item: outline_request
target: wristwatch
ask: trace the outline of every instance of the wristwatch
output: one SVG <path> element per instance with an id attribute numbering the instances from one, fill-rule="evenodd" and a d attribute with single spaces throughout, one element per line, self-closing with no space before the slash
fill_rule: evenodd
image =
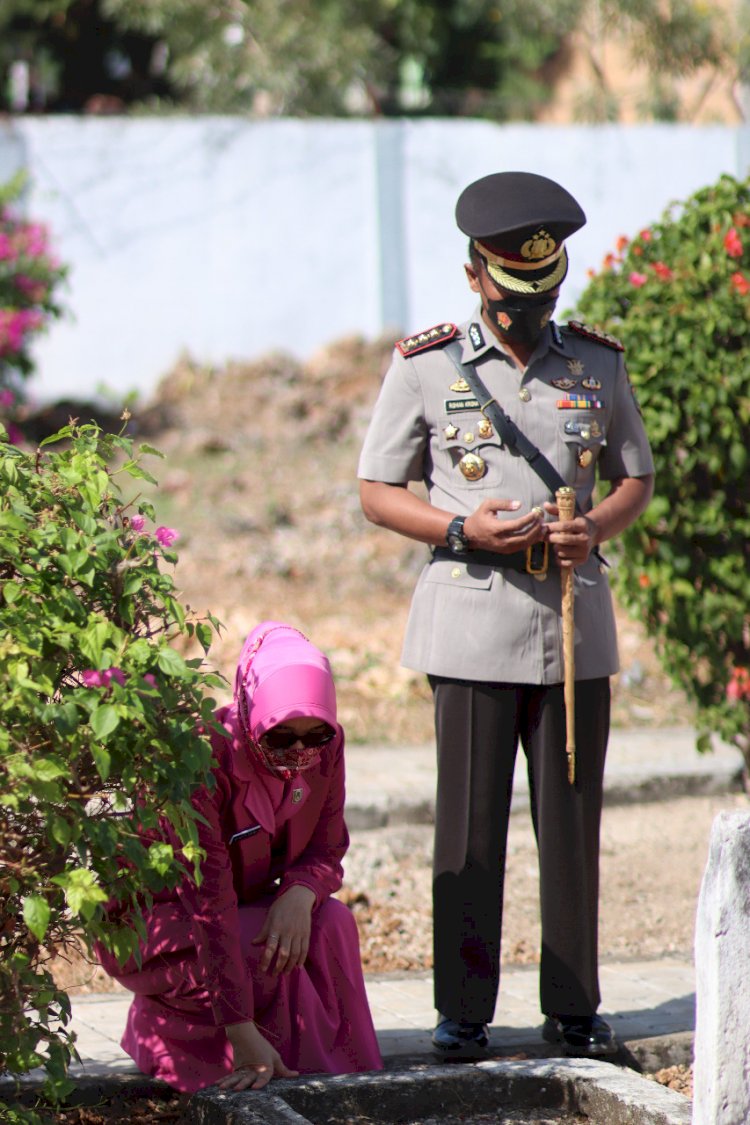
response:
<path id="1" fill-rule="evenodd" d="M 446 534 L 446 541 L 449 548 L 453 554 L 462 555 L 469 552 L 469 543 L 464 531 L 464 524 L 466 517 L 462 516 L 458 516 L 453 518 L 448 526 Z"/>

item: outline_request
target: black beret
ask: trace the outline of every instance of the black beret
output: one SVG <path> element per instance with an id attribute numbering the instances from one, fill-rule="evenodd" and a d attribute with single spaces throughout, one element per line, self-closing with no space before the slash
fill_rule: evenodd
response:
<path id="1" fill-rule="evenodd" d="M 537 292 L 552 288 L 561 282 L 567 271 L 567 254 L 563 245 L 565 239 L 585 224 L 586 217 L 581 207 L 567 190 L 551 179 L 534 173 L 509 171 L 489 175 L 467 186 L 461 194 L 456 205 L 457 226 L 474 241 L 479 252 L 485 259 L 490 274 L 502 287 L 521 292 Z"/>

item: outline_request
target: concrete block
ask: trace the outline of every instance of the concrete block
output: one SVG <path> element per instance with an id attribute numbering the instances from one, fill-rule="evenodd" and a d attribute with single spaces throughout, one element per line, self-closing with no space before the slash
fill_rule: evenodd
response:
<path id="1" fill-rule="evenodd" d="M 697 1007 L 696 1016 L 693 1125 L 746 1125 L 750 1118 L 750 915 L 750 812 L 722 812 L 715 818 L 711 832 L 709 853 L 698 902 L 695 946 Z"/>

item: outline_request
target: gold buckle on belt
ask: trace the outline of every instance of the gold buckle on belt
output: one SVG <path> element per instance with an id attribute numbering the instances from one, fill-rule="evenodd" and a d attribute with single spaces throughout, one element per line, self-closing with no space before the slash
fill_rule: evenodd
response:
<path id="1" fill-rule="evenodd" d="M 549 545 L 547 541 L 535 544 L 526 549 L 526 572 L 534 576 L 539 580 L 546 578 L 549 564 Z M 537 547 L 542 547 L 542 553 L 541 564 L 535 564 L 533 553 Z"/>

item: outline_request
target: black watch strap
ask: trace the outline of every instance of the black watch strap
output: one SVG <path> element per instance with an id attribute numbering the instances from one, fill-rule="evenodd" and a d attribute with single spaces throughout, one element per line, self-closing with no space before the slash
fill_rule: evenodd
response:
<path id="1" fill-rule="evenodd" d="M 451 520 L 446 532 L 446 542 L 449 548 L 454 554 L 459 555 L 469 552 L 469 543 L 464 531 L 465 516 L 456 516 Z"/>

